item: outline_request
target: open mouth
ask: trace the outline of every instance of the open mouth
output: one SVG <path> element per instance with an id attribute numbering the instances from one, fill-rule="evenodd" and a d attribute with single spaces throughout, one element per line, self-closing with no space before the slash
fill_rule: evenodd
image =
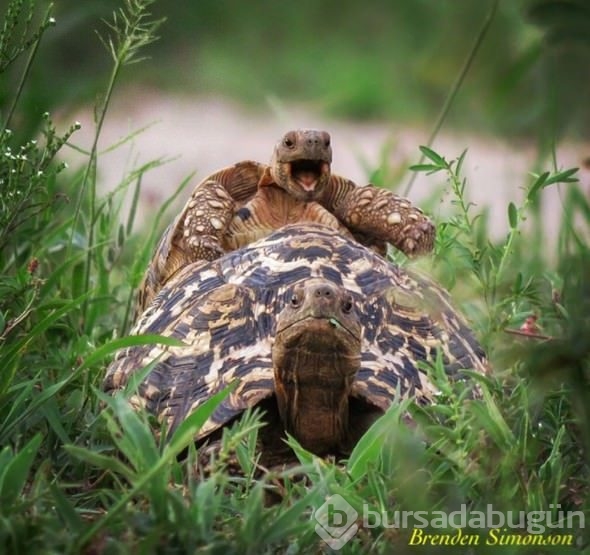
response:
<path id="1" fill-rule="evenodd" d="M 302 159 L 291 162 L 290 167 L 291 178 L 306 191 L 313 191 L 322 175 L 329 172 L 329 164 L 321 160 Z"/>

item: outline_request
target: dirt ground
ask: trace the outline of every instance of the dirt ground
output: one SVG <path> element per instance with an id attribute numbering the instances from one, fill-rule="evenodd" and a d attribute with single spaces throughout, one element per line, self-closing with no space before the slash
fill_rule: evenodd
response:
<path id="1" fill-rule="evenodd" d="M 163 158 L 170 159 L 167 163 L 146 173 L 143 178 L 138 224 L 149 223 L 158 207 L 173 193 L 184 178 L 194 172 L 194 176 L 180 198 L 183 202 L 197 182 L 214 171 L 244 158 L 267 162 L 274 144 L 287 129 L 307 127 L 320 128 L 330 132 L 334 151 L 333 171 L 365 185 L 369 173 L 385 159 L 393 168 L 402 169 L 418 161 L 420 154 L 418 146 L 427 142 L 429 129 L 411 129 L 397 125 L 373 123 L 367 124 L 330 120 L 295 106 L 280 105 L 270 100 L 255 112 L 219 98 L 190 98 L 143 91 L 139 93 L 127 91 L 113 106 L 108 116 L 100 144 L 103 151 L 145 126 L 150 126 L 130 141 L 110 152 L 103 153 L 99 159 L 99 185 L 103 191 L 114 189 L 130 170 L 153 159 Z M 468 148 L 464 169 L 469 200 L 481 207 L 489 207 L 493 233 L 497 239 L 509 231 L 506 208 L 509 201 L 518 202 L 522 197 L 522 188 L 533 179 L 527 174 L 535 165 L 535 151 L 532 145 L 512 144 L 497 139 L 442 132 L 432 148 L 450 160 Z M 590 156 L 590 144 L 564 144 L 557 149 L 558 168 L 581 167 L 580 176 L 584 189 L 590 193 L 590 168 L 583 166 L 583 161 Z M 559 189 L 545 190 L 543 207 L 549 237 L 555 234 L 562 211 Z M 408 196 L 418 204 L 446 183 L 441 175 L 429 176 L 420 174 Z M 68 117 L 64 125 L 76 119 L 83 125 L 72 142 L 89 149 L 94 131 L 92 111 L 88 110 Z M 450 212 L 450 195 L 442 193 L 434 211 Z M 406 171 L 397 190 L 403 191 L 410 176 Z M 72 166 L 81 163 L 75 152 L 70 150 Z M 542 169 L 551 169 L 548 162 Z"/>

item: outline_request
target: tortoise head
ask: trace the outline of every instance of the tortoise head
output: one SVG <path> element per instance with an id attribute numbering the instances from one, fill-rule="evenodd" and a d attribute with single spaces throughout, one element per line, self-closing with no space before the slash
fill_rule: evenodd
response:
<path id="1" fill-rule="evenodd" d="M 270 173 L 274 183 L 298 200 L 309 201 L 317 200 L 326 188 L 330 178 L 330 167 L 332 160 L 332 152 L 330 142 L 330 136 L 326 131 L 310 130 L 295 130 L 287 132 L 275 146 L 270 164 Z"/>
<path id="2" fill-rule="evenodd" d="M 322 278 L 312 278 L 294 285 L 287 294 L 287 306 L 278 314 L 276 333 L 272 350 L 272 357 L 277 403 L 284 428 L 296 438 L 305 448 L 318 454 L 336 449 L 345 441 L 348 430 L 348 400 L 355 377 L 360 368 L 362 327 L 354 300 L 350 292 Z"/>

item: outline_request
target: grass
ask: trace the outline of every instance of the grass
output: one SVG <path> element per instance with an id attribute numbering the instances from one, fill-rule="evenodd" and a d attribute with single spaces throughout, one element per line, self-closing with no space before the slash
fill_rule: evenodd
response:
<path id="1" fill-rule="evenodd" d="M 96 192 L 96 169 L 101 159 L 96 145 L 121 73 L 154 37 L 159 21 L 149 15 L 151 0 L 127 0 L 103 37 L 111 56 L 112 72 L 97 108 L 95 141 L 86 166 L 73 172 L 60 163 L 60 152 L 75 141 L 77 124 L 59 133 L 48 115 L 38 114 L 38 132 L 23 138 L 11 131 L 23 111 L 22 95 L 32 62 L 53 22 L 49 10 L 34 28 L 21 0 L 11 0 L 0 37 L 1 75 L 12 72 L 16 85 L 8 108 L 2 107 L 0 135 L 0 439 L 0 553 L 311 553 L 330 552 L 316 532 L 315 512 L 330 495 L 341 495 L 358 514 L 372 517 L 341 550 L 345 553 L 431 553 L 433 546 L 408 546 L 414 528 L 396 529 L 385 525 L 395 510 L 453 511 L 465 504 L 472 511 L 484 511 L 489 503 L 498 511 L 542 511 L 559 521 L 560 512 L 581 511 L 588 517 L 590 425 L 588 379 L 590 360 L 590 254 L 588 244 L 590 205 L 576 181 L 576 169 L 553 168 L 530 176 L 522 206 L 506 206 L 507 236 L 500 244 L 489 241 L 486 221 L 469 204 L 469 184 L 460 176 L 465 153 L 453 161 L 423 146 L 424 162 L 413 169 L 442 175 L 453 193 L 455 212 L 449 220 L 437 222 L 439 233 L 430 271 L 456 296 L 489 354 L 494 372 L 481 380 L 482 400 L 466 403 L 462 386 L 448 381 L 440 363 L 432 371 L 432 379 L 441 391 L 440 404 L 419 409 L 409 401 L 394 407 L 366 433 L 347 461 L 337 464 L 314 457 L 294 444 L 301 466 L 256 480 L 256 434 L 261 424 L 259 413 L 249 413 L 224 436 L 223 449 L 207 477 L 195 473 L 196 452 L 191 439 L 226 391 L 198 410 L 165 443 L 153 435 L 149 415 L 132 411 L 123 396 L 109 398 L 99 391 L 106 365 L 117 349 L 141 341 L 160 341 L 164 338 L 126 338 L 134 294 L 156 238 L 155 229 L 148 239 L 134 232 L 134 208 L 123 222 L 120 208 L 124 194 L 131 194 L 136 209 L 142 175 L 161 162 L 156 160 L 132 171 L 117 190 L 101 199 Z M 535 203 L 549 186 L 561 186 L 564 220 L 553 251 L 538 247 L 523 221 L 536 218 Z M 588 551 L 588 531 L 575 528 L 576 548 L 559 548 L 559 553 Z M 517 333 L 529 315 L 537 314 L 539 330 L 531 336 Z M 420 425 L 421 437 L 408 430 L 400 419 L 407 410 Z M 244 475 L 236 478 L 226 468 L 230 453 L 238 459 Z M 517 545 L 501 552 L 527 552 Z"/>

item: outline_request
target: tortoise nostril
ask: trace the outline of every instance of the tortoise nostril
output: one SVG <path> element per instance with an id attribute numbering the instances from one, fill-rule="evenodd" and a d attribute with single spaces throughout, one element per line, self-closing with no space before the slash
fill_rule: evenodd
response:
<path id="1" fill-rule="evenodd" d="M 299 297 L 295 294 L 293 294 L 290 300 L 290 303 L 291 307 L 296 308 L 298 308 L 300 305 L 300 301 Z"/>
<path id="2" fill-rule="evenodd" d="M 330 298 L 334 295 L 333 294 L 332 288 L 326 285 L 322 285 L 315 288 L 314 292 L 314 296 L 318 298 L 324 297 L 326 298 Z"/>

